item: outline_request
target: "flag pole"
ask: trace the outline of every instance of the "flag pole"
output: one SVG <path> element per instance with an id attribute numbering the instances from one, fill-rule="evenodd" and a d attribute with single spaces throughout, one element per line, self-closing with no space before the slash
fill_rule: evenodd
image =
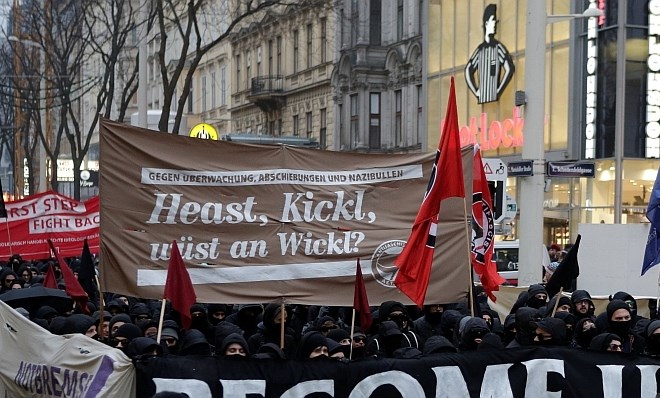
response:
<path id="1" fill-rule="evenodd" d="M 472 272 L 471 258 L 470 235 L 468 224 L 466 199 L 467 198 L 463 197 L 463 204 L 464 216 L 465 220 L 464 227 L 465 231 L 467 255 L 468 262 L 469 290 L 468 302 L 470 306 L 471 316 L 475 318 L 475 305 L 473 287 L 474 289 L 474 284 Z"/>
<path id="2" fill-rule="evenodd" d="M 97 288 L 99 295 L 99 313 L 101 321 L 99 325 L 100 327 L 99 334 L 101 339 L 105 338 L 103 331 L 103 325 L 105 318 L 104 314 L 105 310 L 105 306 L 103 294 L 102 293 L 98 275 L 95 275 L 95 279 L 97 284 Z"/>
<path id="3" fill-rule="evenodd" d="M 165 308 L 166 304 L 166 300 L 164 297 L 162 300 L 161 309 L 159 317 L 159 321 L 158 328 L 157 337 L 156 341 L 160 344 L 162 333 L 164 318 Z"/>
<path id="4" fill-rule="evenodd" d="M 563 286 L 561 286 L 559 291 L 555 297 L 556 297 L 556 299 L 553 310 L 551 314 L 551 317 L 554 317 L 556 313 L 558 306 L 559 300 L 561 297 L 563 293 Z"/>
<path id="5" fill-rule="evenodd" d="M 350 332 L 350 336 L 351 344 L 349 354 L 349 361 L 352 360 L 353 346 L 353 341 L 352 341 L 355 329 L 355 321 L 356 313 L 355 306 L 353 306 L 352 313 L 352 319 Z"/>
<path id="6" fill-rule="evenodd" d="M 8 217 L 6 217 L 5 220 L 5 224 L 7 232 L 7 236 L 9 241 L 9 244 L 10 256 L 13 256 L 13 247 L 11 243 L 12 241 L 10 234 L 9 224 L 8 219 Z M 1 191 L 0 193 L 1 195 Z"/>
<path id="7" fill-rule="evenodd" d="M 284 348 L 285 342 L 285 302 L 284 297 L 281 298 L 280 315 L 280 347 L 283 351 Z"/>

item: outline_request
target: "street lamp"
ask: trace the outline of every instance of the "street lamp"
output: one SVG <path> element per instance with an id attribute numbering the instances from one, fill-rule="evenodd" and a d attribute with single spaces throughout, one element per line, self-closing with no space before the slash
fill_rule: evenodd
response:
<path id="1" fill-rule="evenodd" d="M 519 259 L 519 285 L 525 286 L 540 282 L 541 270 L 543 256 L 541 250 L 543 246 L 543 225 L 544 215 L 543 208 L 545 177 L 544 121 L 545 103 L 546 45 L 546 25 L 565 20 L 598 17 L 602 15 L 602 11 L 594 7 L 589 7 L 583 14 L 546 15 L 546 0 L 527 1 L 527 29 L 525 53 L 525 76 L 524 80 L 526 95 L 524 132 L 525 141 L 522 152 L 522 159 L 533 160 L 533 176 L 520 178 L 520 210 L 519 233 L 520 240 Z"/>
<path id="2" fill-rule="evenodd" d="M 38 48 L 40 56 L 40 75 L 39 100 L 41 132 L 44 136 L 42 140 L 41 139 L 39 162 L 39 181 L 38 192 L 45 192 L 47 189 L 47 179 L 46 164 L 47 153 L 45 147 L 45 131 L 46 109 L 45 60 L 45 52 L 39 43 L 33 41 L 28 39 L 21 39 L 13 35 L 7 38 L 8 41 L 17 42 L 32 47 Z"/>

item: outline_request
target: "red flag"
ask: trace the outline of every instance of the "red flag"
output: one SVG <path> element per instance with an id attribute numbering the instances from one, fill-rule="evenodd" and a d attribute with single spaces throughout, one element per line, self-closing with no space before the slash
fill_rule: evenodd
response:
<path id="1" fill-rule="evenodd" d="M 360 260 L 358 257 L 357 262 L 354 295 L 354 302 L 353 306 L 356 311 L 359 312 L 360 318 L 360 326 L 364 333 L 368 333 L 372 323 L 372 316 L 368 301 L 366 290 L 360 264 Z"/>
<path id="2" fill-rule="evenodd" d="M 48 242 L 52 251 L 54 254 L 60 266 L 61 272 L 64 280 L 66 293 L 77 303 L 84 314 L 90 314 L 89 308 L 87 306 L 88 296 L 78 281 L 75 275 L 59 252 L 54 246 L 51 240 L 49 238 Z"/>
<path id="3" fill-rule="evenodd" d="M 192 321 L 190 313 L 190 307 L 196 303 L 196 297 L 193 285 L 175 240 L 173 241 L 164 292 L 164 299 L 170 300 L 173 308 L 180 314 L 183 328 L 188 330 Z"/>
<path id="4" fill-rule="evenodd" d="M 395 285 L 414 302 L 421 308 L 423 305 L 429 281 L 432 264 L 440 205 L 442 200 L 451 197 L 465 197 L 462 163 L 454 82 L 453 76 L 451 80 L 448 104 L 440 141 L 427 189 L 409 238 L 400 255 L 395 259 L 395 264 L 399 269 L 395 278 Z"/>
<path id="5" fill-rule="evenodd" d="M 43 286 L 49 288 L 57 289 L 58 287 L 57 279 L 54 273 L 54 266 L 52 265 L 48 265 L 48 268 L 43 282 Z"/>
<path id="6" fill-rule="evenodd" d="M 494 245 L 494 217 L 492 201 L 488 182 L 485 175 L 481 154 L 479 148 L 475 147 L 473 170 L 472 227 L 471 260 L 475 271 L 479 276 L 484 290 L 493 301 L 497 300 L 493 292 L 499 290 L 499 285 L 506 281 L 497 272 L 496 264 L 492 260 Z"/>

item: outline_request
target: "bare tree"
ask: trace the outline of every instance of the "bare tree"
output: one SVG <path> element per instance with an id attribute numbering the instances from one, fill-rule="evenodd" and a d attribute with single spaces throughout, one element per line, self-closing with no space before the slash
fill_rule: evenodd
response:
<path id="1" fill-rule="evenodd" d="M 175 112 L 173 132 L 178 132 L 184 111 L 186 102 L 189 96 L 194 74 L 202 58 L 212 49 L 230 36 L 234 28 L 258 16 L 263 12 L 275 6 L 289 4 L 293 2 L 265 0 L 267 1 L 243 0 L 222 2 L 226 6 L 220 11 L 229 19 L 226 30 L 212 37 L 206 37 L 204 30 L 208 25 L 204 22 L 206 7 L 210 3 L 205 0 L 162 0 L 155 3 L 155 9 L 156 25 L 159 48 L 157 54 L 163 90 L 163 103 L 158 128 L 162 131 L 168 131 L 168 123 L 171 111 Z M 167 50 L 176 36 L 176 43 L 181 43 L 181 48 L 178 54 L 178 58 L 172 59 L 167 58 Z M 178 86 L 183 88 L 179 91 L 178 103 L 174 104 L 175 96 Z"/>

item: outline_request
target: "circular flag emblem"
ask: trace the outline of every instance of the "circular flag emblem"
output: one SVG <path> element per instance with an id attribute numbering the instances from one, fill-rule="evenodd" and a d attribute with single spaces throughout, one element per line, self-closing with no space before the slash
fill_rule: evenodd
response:
<path id="1" fill-rule="evenodd" d="M 189 134 L 190 137 L 203 139 L 218 140 L 218 134 L 215 128 L 207 123 L 201 123 L 194 126 L 191 130 Z"/>

